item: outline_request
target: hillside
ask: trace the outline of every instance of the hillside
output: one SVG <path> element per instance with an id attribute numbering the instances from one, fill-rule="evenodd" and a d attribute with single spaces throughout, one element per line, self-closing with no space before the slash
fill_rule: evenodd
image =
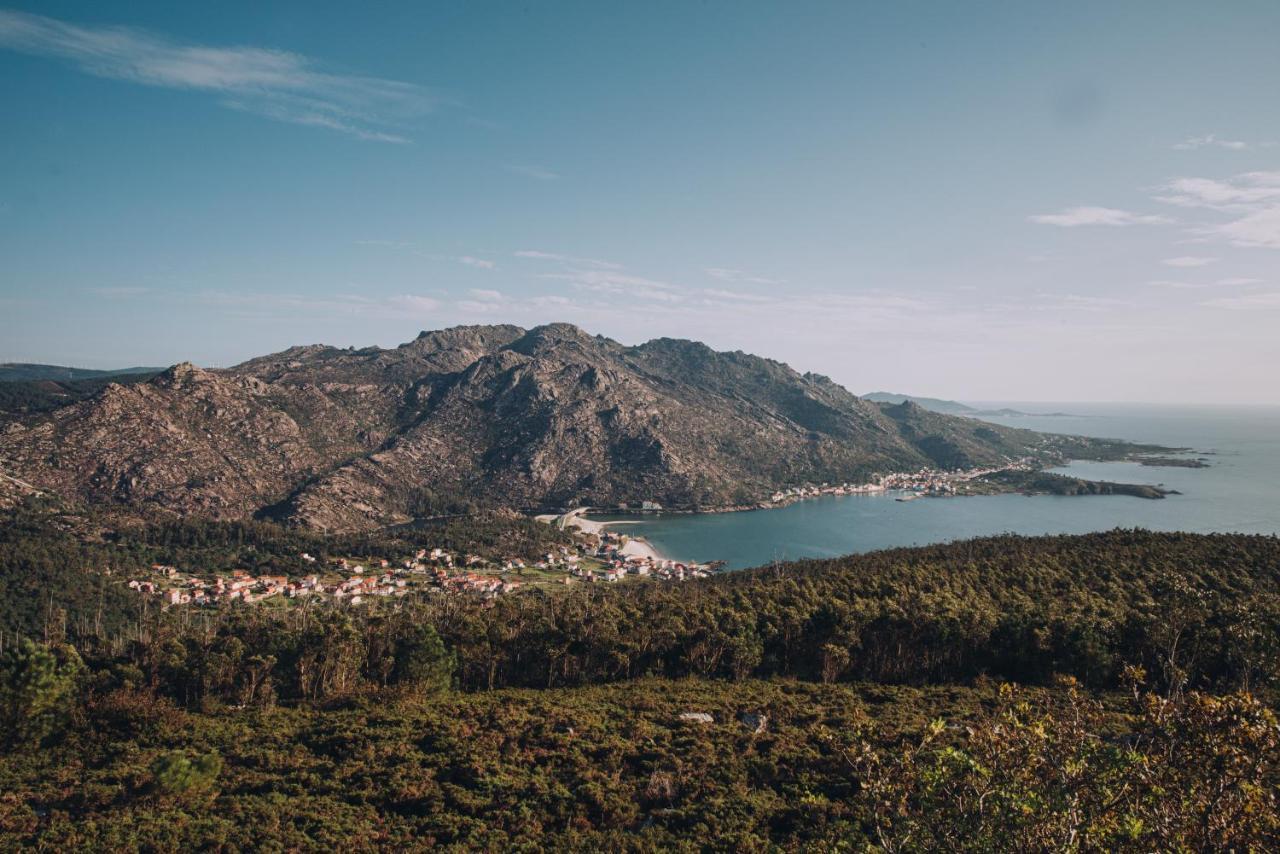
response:
<path id="1" fill-rule="evenodd" d="M 859 481 L 875 473 L 993 465 L 1028 456 L 1048 463 L 1071 457 L 1116 458 L 1137 449 L 1124 444 L 1035 433 L 932 413 L 915 404 L 881 405 L 860 399 L 825 377 L 798 373 L 782 363 L 739 352 L 721 353 L 695 342 L 659 338 L 632 348 L 562 323 L 527 330 L 506 325 L 463 327 L 425 333 L 397 348 L 340 349 L 318 345 L 297 347 L 220 371 L 179 364 L 144 382 L 108 385 L 98 393 L 50 411 L 10 416 L 0 429 L 0 470 L 62 496 L 141 515 L 180 513 L 227 519 L 267 517 L 329 531 L 365 530 L 478 505 L 521 509 L 644 501 L 691 509 L 752 503 L 782 487 L 806 483 Z"/>
<path id="2" fill-rule="evenodd" d="M 67 380 L 42 379 L 38 380 L 16 380 L 0 381 L 0 417 L 46 413 L 96 395 L 112 383 L 129 385 L 149 380 L 164 369 L 145 369 L 140 373 L 113 374 L 107 376 Z"/>
<path id="3" fill-rule="evenodd" d="M 141 563 L 193 558 L 192 550 L 254 547 L 286 557 L 315 535 L 266 526 L 176 523 L 96 545 L 33 523 L 0 527 L 0 569 L 49 568 L 60 592 L 83 587 L 79 599 L 56 607 L 0 582 L 0 602 L 22 603 L 48 641 L 6 640 L 0 682 L 27 686 L 0 705 L 0 849 L 9 850 L 650 850 L 1267 851 L 1280 840 L 1280 732 L 1276 719 L 1280 541 L 1273 537 L 1116 531 L 1076 537 L 999 537 L 768 567 L 674 585 L 645 580 L 485 599 L 428 595 L 354 605 L 321 602 L 167 610 L 126 605 L 111 619 L 126 576 L 101 573 L 103 556 L 118 551 Z M 365 543 L 390 556 L 413 546 L 372 536 Z"/>

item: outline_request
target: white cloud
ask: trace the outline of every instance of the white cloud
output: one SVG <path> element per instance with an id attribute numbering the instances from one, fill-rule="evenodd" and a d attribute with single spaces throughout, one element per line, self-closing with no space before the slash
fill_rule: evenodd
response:
<path id="1" fill-rule="evenodd" d="M 457 257 L 457 261 L 465 265 L 483 269 L 491 270 L 496 268 L 495 262 L 467 255 Z"/>
<path id="2" fill-rule="evenodd" d="M 683 298 L 674 285 L 658 280 L 607 270 L 575 270 L 564 273 L 552 274 L 542 274 L 540 278 L 566 280 L 583 290 L 664 302 L 679 302 Z"/>
<path id="3" fill-rule="evenodd" d="M 1274 199 L 1280 199 L 1280 173 L 1268 172 L 1256 172 L 1243 174 L 1227 181 L 1196 177 L 1186 177 L 1174 179 L 1161 188 L 1162 194 L 1155 197 L 1160 202 L 1185 207 L 1196 207 L 1227 211 L 1238 210 Z"/>
<path id="4" fill-rule="evenodd" d="M 292 293 L 247 292 L 208 290 L 191 296 L 181 295 L 174 298 L 181 302 L 193 301 L 197 305 L 246 318 L 294 320 L 301 318 L 339 318 L 362 317 L 382 320 L 399 318 L 407 315 L 430 315 L 441 307 L 441 301 L 432 297 L 415 294 L 404 294 L 386 297 L 371 297 L 357 294 L 311 295 Z"/>
<path id="5" fill-rule="evenodd" d="M 476 299 L 483 302 L 489 302 L 494 303 L 504 301 L 504 295 L 500 292 L 496 290 L 486 289 L 472 289 L 468 292 Z"/>
<path id="6" fill-rule="evenodd" d="M 530 165 L 509 165 L 505 167 L 510 172 L 540 181 L 552 181 L 560 179 L 562 176 L 558 173 L 548 169 L 538 166 Z"/>
<path id="7" fill-rule="evenodd" d="M 1237 220 L 1213 228 L 1212 232 L 1225 238 L 1234 245 L 1244 247 L 1256 247 L 1280 249 L 1280 204 L 1257 211 Z"/>
<path id="8" fill-rule="evenodd" d="M 1185 290 L 1239 287 L 1264 283 L 1264 279 L 1239 277 L 1223 278 L 1208 282 L 1188 282 L 1177 280 L 1153 280 L 1146 283 L 1150 286 Z"/>
<path id="9" fill-rule="evenodd" d="M 146 287 L 138 286 L 112 286 L 108 287 L 100 287 L 91 289 L 92 292 L 101 297 L 112 299 L 124 299 L 136 297 L 149 293 L 150 289 Z"/>
<path id="10" fill-rule="evenodd" d="M 1163 259 L 1161 263 L 1167 266 L 1179 268 L 1193 268 L 1205 266 L 1213 263 L 1220 259 L 1212 257 L 1192 256 L 1179 256 L 1170 258 Z"/>
<path id="11" fill-rule="evenodd" d="M 1068 293 L 1042 293 L 1034 295 L 1037 302 L 1001 307 L 1016 311 L 1047 312 L 1074 311 L 1103 312 L 1134 304 L 1129 300 Z"/>
<path id="12" fill-rule="evenodd" d="M 513 253 L 515 257 L 531 260 L 548 261 L 577 265 L 597 267 L 607 269 L 621 269 L 623 265 L 603 260 L 573 256 L 564 254 L 539 250 L 519 250 Z"/>
<path id="13" fill-rule="evenodd" d="M 201 91 L 221 96 L 222 105 L 279 121 L 334 130 L 365 140 L 396 143 L 408 142 L 406 137 L 377 128 L 381 125 L 392 125 L 431 111 L 440 101 L 421 87 L 400 81 L 320 71 L 312 60 L 295 53 L 259 47 L 221 47 L 179 43 L 161 35 L 133 28 L 80 26 L 33 14 L 0 10 L 0 46 L 30 54 L 60 58 L 93 75 L 162 88 Z"/>
<path id="14" fill-rule="evenodd" d="M 440 301 L 434 298 L 420 295 L 406 294 L 390 298 L 389 302 L 392 306 L 410 314 L 427 315 L 435 314 L 440 309 Z"/>
<path id="15" fill-rule="evenodd" d="M 1162 195 L 1156 197 L 1159 201 L 1184 207 L 1205 209 L 1234 216 L 1230 221 L 1203 225 L 1196 228 L 1193 232 L 1206 237 L 1222 239 L 1235 246 L 1280 249 L 1280 171 L 1256 171 L 1238 175 L 1228 180 L 1197 178 L 1178 178 L 1164 186 Z"/>
<path id="16" fill-rule="evenodd" d="M 1280 308 L 1280 292 L 1267 292 L 1233 297 L 1224 297 L 1208 300 L 1202 303 L 1203 306 L 1232 310 L 1246 310 Z"/>
<path id="17" fill-rule="evenodd" d="M 1063 227 L 1096 226 L 1110 226 L 1123 227 L 1137 225 L 1152 225 L 1169 224 L 1173 220 L 1159 215 L 1142 215 L 1123 210 L 1096 206 L 1079 206 L 1066 209 L 1058 213 L 1033 215 L 1029 217 L 1032 222 Z"/>
<path id="18" fill-rule="evenodd" d="M 713 298 L 735 301 L 750 302 L 770 302 L 774 300 L 770 297 L 721 289 L 703 289 L 701 293 Z"/>
<path id="19" fill-rule="evenodd" d="M 783 284 L 785 280 L 757 276 L 741 270 L 729 268 L 711 267 L 703 271 L 712 278 L 727 282 L 738 282 L 754 284 L 772 285 Z"/>
<path id="20" fill-rule="evenodd" d="M 1248 143 L 1242 141 L 1221 139 L 1215 134 L 1210 134 L 1205 136 L 1189 138 L 1172 146 L 1176 150 L 1194 150 L 1205 147 L 1212 146 L 1232 150 L 1244 150 L 1250 147 Z"/>

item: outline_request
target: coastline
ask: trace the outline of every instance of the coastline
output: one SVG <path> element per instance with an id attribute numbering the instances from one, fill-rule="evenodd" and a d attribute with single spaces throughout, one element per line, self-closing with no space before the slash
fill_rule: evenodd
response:
<path id="1" fill-rule="evenodd" d="M 578 508 L 560 516 L 539 516 L 539 520 L 567 527 L 573 527 L 584 533 L 600 536 L 609 525 L 633 524 L 624 520 L 609 522 L 603 522 L 586 518 L 585 514 L 588 508 Z M 621 554 L 659 561 L 675 559 L 661 553 L 649 541 L 642 537 L 627 535 L 627 540 L 620 550 Z"/>

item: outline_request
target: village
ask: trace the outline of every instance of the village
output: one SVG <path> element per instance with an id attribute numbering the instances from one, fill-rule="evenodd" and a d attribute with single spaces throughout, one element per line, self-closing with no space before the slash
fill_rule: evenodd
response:
<path id="1" fill-rule="evenodd" d="M 902 491 L 909 494 L 905 498 L 926 497 L 946 497 L 965 493 L 967 482 L 1001 471 L 1028 471 L 1037 467 L 1036 461 L 1029 456 L 996 466 L 949 470 L 926 468 L 911 472 L 876 475 L 869 482 L 858 484 L 848 483 L 833 485 L 828 484 L 800 486 L 774 492 L 764 507 L 777 507 L 804 500 L 825 496 L 841 496 Z"/>
<path id="2" fill-rule="evenodd" d="M 130 579 L 126 586 L 142 595 L 159 599 L 163 606 L 213 606 L 262 602 L 266 600 L 325 600 L 355 606 L 373 600 L 411 595 L 467 595 L 489 598 L 531 589 L 558 590 L 577 584 L 617 583 L 631 578 L 675 582 L 712 575 L 714 567 L 663 558 L 648 548 L 635 549 L 630 537 L 610 531 L 575 532 L 573 546 L 561 546 L 534 559 L 510 558 L 499 561 L 437 548 L 417 550 L 413 555 L 394 560 L 388 557 L 366 558 L 339 557 L 324 561 L 304 552 L 300 560 L 317 566 L 315 572 L 302 576 L 254 574 L 244 569 L 201 572 L 155 563 L 148 577 Z"/>
<path id="3" fill-rule="evenodd" d="M 641 578 L 673 583 L 715 574 L 720 562 L 700 564 L 663 557 L 641 538 L 628 536 L 585 517 L 585 507 L 560 515 L 537 517 L 572 533 L 574 542 L 530 559 L 511 557 L 499 560 L 437 548 L 421 548 L 411 555 L 398 557 L 336 557 L 325 561 L 304 552 L 299 556 L 303 562 L 315 565 L 315 571 L 306 575 L 253 574 L 244 569 L 196 571 L 155 563 L 148 577 L 128 580 L 127 586 L 142 595 L 159 599 L 163 606 L 247 604 L 266 600 L 303 601 L 318 599 L 357 607 L 367 601 L 411 595 L 470 595 L 489 599 L 530 589 L 555 590 L 578 584 L 610 584 Z M 949 470 L 926 468 L 913 472 L 876 475 L 869 482 L 799 486 L 775 492 L 760 507 L 777 507 L 817 497 L 904 492 L 900 500 L 965 494 L 967 482 L 999 471 L 1035 469 L 1035 460 L 1024 457 L 999 466 Z M 646 509 L 659 509 L 658 505 L 646 501 Z"/>

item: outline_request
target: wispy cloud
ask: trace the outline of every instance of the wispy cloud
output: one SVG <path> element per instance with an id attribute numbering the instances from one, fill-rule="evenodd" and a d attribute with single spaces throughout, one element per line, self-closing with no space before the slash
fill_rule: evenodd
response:
<path id="1" fill-rule="evenodd" d="M 504 168 L 515 174 L 541 181 L 552 181 L 560 179 L 562 176 L 558 173 L 543 167 L 531 165 L 508 165 Z"/>
<path id="2" fill-rule="evenodd" d="M 1177 178 L 1162 186 L 1156 199 L 1163 203 L 1191 208 L 1205 208 L 1222 211 L 1240 211 L 1274 200 L 1280 200 L 1280 172 L 1250 172 L 1226 180 L 1192 177 Z"/>
<path id="3" fill-rule="evenodd" d="M 496 262 L 468 255 L 457 257 L 457 261 L 462 264 L 482 269 L 491 270 L 496 268 Z"/>
<path id="4" fill-rule="evenodd" d="M 1169 224 L 1173 221 L 1167 217 L 1159 215 L 1144 215 L 1118 209 L 1094 206 L 1079 206 L 1066 209 L 1058 213 L 1033 215 L 1029 217 L 1031 222 L 1062 227 L 1101 226 L 1125 227 L 1136 225 L 1152 225 Z"/>
<path id="5" fill-rule="evenodd" d="M 141 286 L 110 286 L 104 287 L 91 288 L 91 292 L 101 297 L 109 299 L 126 299 L 135 298 L 146 294 L 150 292 L 149 288 Z"/>
<path id="6" fill-rule="evenodd" d="M 739 282 L 753 284 L 772 285 L 783 284 L 784 280 L 759 276 L 738 269 L 715 267 L 705 269 L 705 273 L 712 278 L 727 282 Z"/>
<path id="7" fill-rule="evenodd" d="M 250 112 L 279 121 L 337 131 L 364 140 L 394 143 L 408 143 L 407 137 L 387 129 L 435 109 L 440 100 L 420 86 L 400 81 L 322 71 L 312 59 L 292 52 L 250 46 L 222 47 L 178 42 L 158 34 L 134 28 L 81 26 L 34 14 L 0 10 L 0 46 L 25 53 L 58 58 L 72 63 L 88 74 L 156 87 L 207 92 L 218 96 L 223 107 Z"/>
<path id="8" fill-rule="evenodd" d="M 387 303 L 399 312 L 420 316 L 430 316 L 435 314 L 441 306 L 440 300 L 428 296 L 409 294 L 404 294 L 388 298 Z"/>
<path id="9" fill-rule="evenodd" d="M 1223 139 L 1214 134 L 1209 134 L 1201 137 L 1193 137 L 1173 145 L 1174 150 L 1194 150 L 1206 147 L 1215 147 L 1237 151 L 1244 150 L 1250 147 L 1246 141 Z"/>
<path id="10" fill-rule="evenodd" d="M 562 273 L 553 273 L 541 274 L 540 278 L 567 281 L 582 290 L 614 295 L 665 302 L 678 302 L 682 300 L 680 289 L 669 283 L 645 277 L 632 275 L 613 270 L 589 269 L 591 270 L 573 270 Z"/>
<path id="11" fill-rule="evenodd" d="M 1214 227 L 1211 231 L 1236 246 L 1280 249 L 1280 206 L 1270 206 L 1228 223 Z"/>
<path id="12" fill-rule="evenodd" d="M 771 297 L 722 289 L 703 289 L 701 293 L 713 298 L 733 301 L 752 302 L 772 302 Z"/>
<path id="13" fill-rule="evenodd" d="M 1209 307 L 1233 310 L 1280 309 L 1280 292 L 1267 292 L 1231 297 L 1224 297 L 1208 300 L 1200 304 Z"/>
<path id="14" fill-rule="evenodd" d="M 1241 277 L 1233 277 L 1231 278 L 1223 278 L 1207 282 L 1189 282 L 1178 280 L 1154 280 L 1147 282 L 1148 286 L 1176 289 L 1190 290 L 1237 287 L 1241 287 L 1264 283 L 1264 279 Z"/>
<path id="15" fill-rule="evenodd" d="M 1194 233 L 1205 237 L 1221 239 L 1235 246 L 1280 249 L 1280 171 L 1257 171 L 1240 174 L 1226 180 L 1199 178 L 1177 178 L 1161 188 L 1156 200 L 1181 207 L 1204 209 L 1232 215 L 1229 221 L 1205 224 L 1195 228 Z"/>
<path id="16" fill-rule="evenodd" d="M 416 294 L 403 294 L 386 297 L 372 297 L 355 294 L 315 295 L 291 293 L 245 292 L 218 290 L 208 290 L 189 296 L 183 295 L 176 298 L 183 301 L 192 301 L 199 306 L 246 318 L 263 319 L 296 319 L 300 317 L 363 317 L 383 319 L 430 315 L 442 305 L 441 300 L 434 297 Z"/>
<path id="17" fill-rule="evenodd" d="M 1040 293 L 1035 295 L 1032 301 L 1000 305 L 998 309 L 1019 312 L 1059 312 L 1064 311 L 1105 312 L 1134 304 L 1131 300 L 1070 293 Z"/>
<path id="18" fill-rule="evenodd" d="M 1205 266 L 1213 263 L 1220 259 L 1212 257 L 1194 256 L 1180 256 L 1163 259 L 1161 263 L 1167 266 L 1178 268 L 1195 268 Z"/>
<path id="19" fill-rule="evenodd" d="M 621 269 L 622 265 L 614 262 L 591 258 L 587 258 L 540 250 L 518 250 L 513 253 L 515 257 L 530 260 L 544 261 L 595 267 L 605 269 Z"/>

